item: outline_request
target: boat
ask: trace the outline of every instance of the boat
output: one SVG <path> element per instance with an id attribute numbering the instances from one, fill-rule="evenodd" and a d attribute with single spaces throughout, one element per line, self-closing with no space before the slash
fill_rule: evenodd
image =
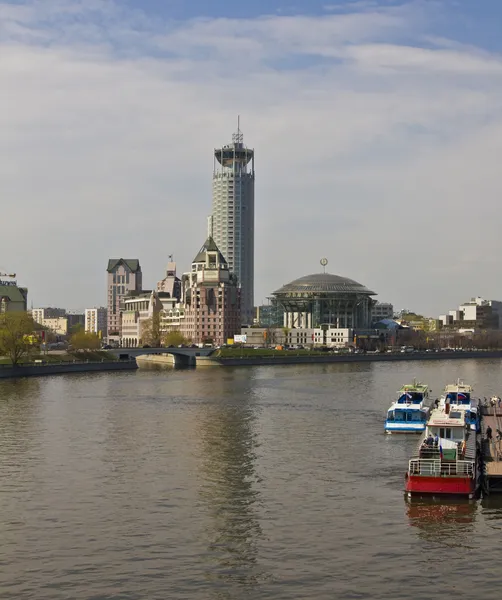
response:
<path id="1" fill-rule="evenodd" d="M 384 426 L 386 433 L 423 433 L 425 429 L 430 410 L 429 405 L 429 390 L 427 384 L 423 384 L 414 380 L 413 384 L 404 385 L 398 392 L 398 397 L 391 405 L 387 412 L 387 417 Z"/>
<path id="2" fill-rule="evenodd" d="M 479 433 L 481 431 L 479 401 L 473 398 L 473 388 L 458 378 L 456 383 L 446 385 L 442 395 L 440 396 L 438 407 L 444 409 L 448 403 L 450 406 L 450 411 L 455 411 L 459 410 L 465 412 L 466 422 L 470 429 L 474 430 Z"/>
<path id="3" fill-rule="evenodd" d="M 408 470 L 406 474 L 405 489 L 409 497 L 425 495 L 449 495 L 474 499 L 480 488 L 481 470 L 479 466 L 479 448 L 477 432 L 469 427 L 466 418 L 466 411 L 452 408 L 449 402 L 432 410 L 425 431 L 413 456 L 409 461 Z"/>

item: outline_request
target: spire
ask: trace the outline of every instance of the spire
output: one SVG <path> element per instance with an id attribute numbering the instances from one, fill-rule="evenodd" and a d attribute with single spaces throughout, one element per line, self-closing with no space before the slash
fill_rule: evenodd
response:
<path id="1" fill-rule="evenodd" d="M 240 129 L 240 115 L 238 115 L 237 126 L 238 124 L 237 131 L 237 132 L 232 135 L 232 142 L 235 144 L 243 144 L 243 134 Z"/>

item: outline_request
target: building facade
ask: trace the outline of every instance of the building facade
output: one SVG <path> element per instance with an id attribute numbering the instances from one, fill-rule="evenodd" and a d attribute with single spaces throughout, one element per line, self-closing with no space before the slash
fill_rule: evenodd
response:
<path id="1" fill-rule="evenodd" d="M 181 298 L 181 280 L 177 277 L 176 272 L 176 263 L 171 260 L 168 263 L 166 271 L 166 276 L 161 280 L 157 284 L 157 292 L 164 294 L 169 298 L 174 298 L 178 300 Z"/>
<path id="2" fill-rule="evenodd" d="M 0 314 L 3 313 L 17 311 L 27 311 L 27 304 L 28 288 L 18 287 L 16 280 L 0 280 Z"/>
<path id="3" fill-rule="evenodd" d="M 241 315 L 244 323 L 253 324 L 254 294 L 254 189 L 255 185 L 254 150 L 246 148 L 243 142 L 243 135 L 239 128 L 232 138 L 232 143 L 214 151 L 212 214 L 208 221 L 208 234 L 214 241 L 226 260 L 230 272 L 236 275 L 238 283 L 241 288 Z"/>
<path id="4" fill-rule="evenodd" d="M 457 310 L 451 310 L 446 314 L 439 316 L 439 320 L 443 328 L 456 329 L 468 329 L 473 331 L 491 329 L 498 329 L 502 328 L 502 302 L 494 300 L 486 300 L 480 297 L 474 297 L 470 301 L 460 305 Z"/>
<path id="5" fill-rule="evenodd" d="M 375 301 L 371 298 L 375 293 L 356 281 L 343 277 L 326 273 L 319 273 L 302 277 L 287 284 L 273 293 L 276 302 L 284 308 L 284 327 L 291 329 L 315 329 L 326 326 L 330 328 L 343 329 L 366 329 L 371 326 L 372 310 Z"/>
<path id="6" fill-rule="evenodd" d="M 109 341 L 119 342 L 121 337 L 121 312 L 123 309 L 123 298 L 130 292 L 140 292 L 142 289 L 142 276 L 141 267 L 137 259 L 119 259 L 109 259 L 107 270 L 107 336 Z"/>
<path id="7" fill-rule="evenodd" d="M 49 307 L 47 308 L 35 308 L 31 309 L 32 317 L 35 322 L 43 325 L 44 320 L 49 319 L 53 319 L 66 316 L 66 310 L 61 308 L 55 308 Z"/>
<path id="8" fill-rule="evenodd" d="M 107 332 L 107 309 L 103 307 L 86 309 L 85 310 L 85 322 L 84 326 L 86 332 L 95 334 L 102 338 L 106 338 Z"/>
<path id="9" fill-rule="evenodd" d="M 241 321 L 240 302 L 240 289 L 235 275 L 230 270 L 227 262 L 212 238 L 209 237 L 193 261 L 190 272 L 183 274 L 182 281 L 182 302 L 184 309 L 181 324 L 181 332 L 187 339 L 196 344 L 209 343 L 220 345 L 240 332 Z"/>
<path id="10" fill-rule="evenodd" d="M 393 319 L 394 315 L 394 306 L 390 303 L 385 303 L 377 302 L 372 305 L 371 310 L 371 319 L 373 324 L 380 321 L 383 319 Z"/>
<path id="11" fill-rule="evenodd" d="M 123 299 L 123 309 L 121 312 L 121 338 L 120 342 L 122 347 L 141 347 L 144 343 L 144 329 L 147 322 L 154 317 L 159 315 L 162 309 L 162 305 L 157 292 L 153 290 L 149 291 L 145 291 L 136 293 L 132 292 Z"/>
<path id="12" fill-rule="evenodd" d="M 67 315 L 62 317 L 58 317 L 48 318 L 44 319 L 41 325 L 55 335 L 64 337 L 68 336 L 70 332 L 69 322 Z"/>

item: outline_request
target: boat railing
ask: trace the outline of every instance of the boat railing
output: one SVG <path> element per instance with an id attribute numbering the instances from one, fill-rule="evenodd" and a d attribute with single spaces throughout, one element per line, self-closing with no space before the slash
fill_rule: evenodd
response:
<path id="1" fill-rule="evenodd" d="M 433 476 L 437 477 L 444 476 L 465 476 L 474 477 L 474 461 L 456 460 L 458 461 L 445 462 L 440 459 L 430 458 L 417 458 L 409 460 L 409 474 L 412 475 Z"/>

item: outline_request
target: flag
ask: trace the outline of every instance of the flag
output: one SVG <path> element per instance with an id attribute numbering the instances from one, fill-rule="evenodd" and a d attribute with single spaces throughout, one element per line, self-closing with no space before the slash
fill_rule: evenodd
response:
<path id="1" fill-rule="evenodd" d="M 443 458 L 443 450 L 441 445 L 440 443 L 439 447 L 440 457 L 442 461 Z"/>
<path id="2" fill-rule="evenodd" d="M 467 396 L 466 395 L 462 393 L 459 393 L 457 394 L 458 400 L 463 400 L 467 399 Z"/>

